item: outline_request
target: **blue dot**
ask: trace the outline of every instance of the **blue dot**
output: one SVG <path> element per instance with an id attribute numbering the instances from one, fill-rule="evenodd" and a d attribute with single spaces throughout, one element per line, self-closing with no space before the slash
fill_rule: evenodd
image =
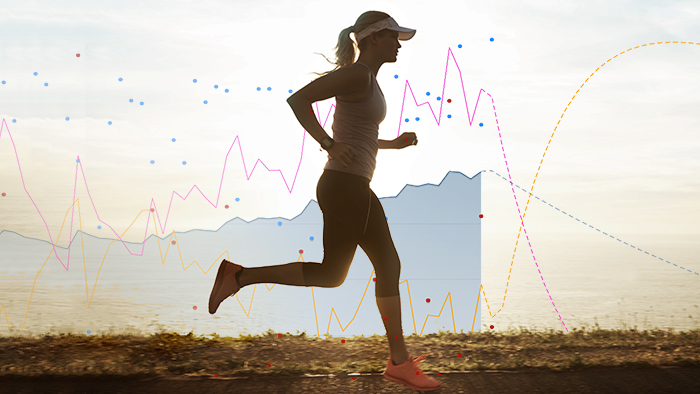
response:
<path id="1" fill-rule="evenodd" d="M 259 87 L 257 87 L 257 91 L 260 91 L 262 89 Z"/>
<path id="2" fill-rule="evenodd" d="M 480 123 L 479 126 L 482 127 L 483 127 L 483 123 Z"/>
<path id="3" fill-rule="evenodd" d="M 110 121 L 109 120 L 108 125 L 112 125 L 112 121 Z"/>
<path id="4" fill-rule="evenodd" d="M 229 89 L 225 89 L 225 92 L 228 93 L 229 91 Z"/>
<path id="5" fill-rule="evenodd" d="M 311 235 L 310 240 L 313 241 L 314 239 L 313 235 L 312 237 Z"/>
<path id="6" fill-rule="evenodd" d="M 101 226 L 99 225 L 96 227 L 99 229 L 101 229 Z"/>
<path id="7" fill-rule="evenodd" d="M 133 99 L 129 99 L 129 102 L 133 102 Z"/>
<path id="8" fill-rule="evenodd" d="M 235 201 L 238 201 L 236 202 L 240 201 L 240 198 L 236 198 Z"/>
<path id="9" fill-rule="evenodd" d="M 447 115 L 447 118 L 451 118 L 451 115 Z"/>
<path id="10" fill-rule="evenodd" d="M 407 118 L 406 117 L 405 122 L 409 122 L 409 119 Z"/>
<path id="11" fill-rule="evenodd" d="M 3 79 L 2 84 L 6 84 L 6 80 L 5 82 Z"/>
<path id="12" fill-rule="evenodd" d="M 439 97 L 437 97 L 437 100 L 439 101 L 442 99 Z"/>
<path id="13" fill-rule="evenodd" d="M 16 123 L 16 119 L 13 119 L 12 122 L 15 123 Z"/>
<path id="14" fill-rule="evenodd" d="M 214 85 L 214 88 L 217 89 L 218 89 L 218 85 Z"/>
<path id="15" fill-rule="evenodd" d="M 186 165 L 186 161 L 183 161 L 182 164 L 185 165 Z"/>
<path id="16" fill-rule="evenodd" d="M 153 164 L 156 162 L 153 160 L 151 160 L 150 163 Z"/>
<path id="17" fill-rule="evenodd" d="M 416 117 L 415 120 L 418 121 L 421 119 L 418 117 Z"/>
<path id="18" fill-rule="evenodd" d="M 394 75 L 394 78 L 397 79 L 398 79 L 398 75 Z"/>
<path id="19" fill-rule="evenodd" d="M 197 83 L 197 79 L 193 79 L 193 82 L 196 83 Z"/>
<path id="20" fill-rule="evenodd" d="M 171 141 L 174 142 L 177 140 L 174 138 L 173 137 Z"/>
<path id="21" fill-rule="evenodd" d="M 290 90 L 289 88 L 288 93 L 292 93 L 293 92 L 291 88 Z"/>
<path id="22" fill-rule="evenodd" d="M 267 90 L 270 91 L 271 91 L 271 87 L 268 87 Z"/>
<path id="23" fill-rule="evenodd" d="M 204 104 L 208 104 L 208 101 L 206 100 L 204 100 Z"/>
<path id="24" fill-rule="evenodd" d="M 430 96 L 430 92 L 426 92 L 426 95 L 429 96 Z"/>
<path id="25" fill-rule="evenodd" d="M 145 102 L 140 102 L 140 106 L 141 104 L 143 107 L 144 103 Z"/>
<path id="26" fill-rule="evenodd" d="M 91 332 L 90 330 L 87 330 L 87 333 L 88 335 L 92 333 Z"/>
<path id="27" fill-rule="evenodd" d="M 69 121 L 69 117 L 66 117 L 65 120 L 68 121 Z"/>
<path id="28" fill-rule="evenodd" d="M 282 222 L 279 222 L 277 223 L 279 227 L 280 226 L 282 225 Z"/>
<path id="29" fill-rule="evenodd" d="M 76 159 L 76 163 L 80 163 L 80 159 Z"/>
<path id="30" fill-rule="evenodd" d="M 45 83 L 44 86 L 48 86 L 48 83 Z"/>
<path id="31" fill-rule="evenodd" d="M 386 218 L 384 219 L 388 221 L 388 217 L 384 217 Z"/>
<path id="32" fill-rule="evenodd" d="M 35 76 L 39 74 L 36 72 L 34 72 L 33 75 L 35 75 Z"/>
<path id="33" fill-rule="evenodd" d="M 460 44 L 459 43 L 458 48 L 462 48 L 462 44 Z"/>
<path id="34" fill-rule="evenodd" d="M 490 38 L 490 41 L 493 42 L 494 40 L 494 38 Z"/>
<path id="35" fill-rule="evenodd" d="M 120 77 L 118 80 L 121 82 L 122 80 L 123 82 L 123 78 Z"/>

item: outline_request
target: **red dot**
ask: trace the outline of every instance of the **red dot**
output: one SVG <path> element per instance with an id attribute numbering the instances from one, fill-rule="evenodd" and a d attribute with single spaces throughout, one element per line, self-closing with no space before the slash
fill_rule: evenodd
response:
<path id="1" fill-rule="evenodd" d="M 154 209 L 152 208 L 149 210 L 152 212 L 154 212 Z"/>
<path id="2" fill-rule="evenodd" d="M 352 377 L 352 380 L 356 380 L 356 377 Z"/>
<path id="3" fill-rule="evenodd" d="M 387 321 L 389 319 L 385 317 L 384 320 Z"/>
<path id="4" fill-rule="evenodd" d="M 426 301 L 428 303 L 430 303 L 430 298 L 427 298 Z"/>
<path id="5" fill-rule="evenodd" d="M 398 336 L 393 337 L 396 339 L 398 339 Z"/>
<path id="6" fill-rule="evenodd" d="M 76 57 L 80 57 L 80 56 L 79 52 L 77 55 L 76 53 Z"/>
<path id="7" fill-rule="evenodd" d="M 6 193 L 2 193 L 2 196 L 5 197 L 6 195 Z"/>
<path id="8" fill-rule="evenodd" d="M 176 241 L 172 241 L 172 244 L 175 245 L 176 243 Z"/>
<path id="9" fill-rule="evenodd" d="M 447 102 L 450 103 L 451 103 L 451 99 L 448 99 Z"/>
<path id="10" fill-rule="evenodd" d="M 341 340 L 341 343 L 345 343 L 345 340 Z"/>
<path id="11" fill-rule="evenodd" d="M 278 334 L 278 337 L 282 337 L 282 334 Z"/>
<path id="12" fill-rule="evenodd" d="M 310 113 L 313 113 L 313 110 L 311 110 Z"/>
<path id="13" fill-rule="evenodd" d="M 374 280 L 372 281 L 376 282 L 377 281 L 376 277 L 372 279 Z"/>
<path id="14" fill-rule="evenodd" d="M 490 328 L 493 329 L 494 329 L 494 325 L 490 325 Z"/>
<path id="15" fill-rule="evenodd" d="M 410 139 L 406 138 L 404 139 L 407 141 Z"/>
<path id="16" fill-rule="evenodd" d="M 440 376 L 440 373 L 437 373 L 437 376 Z"/>
<path id="17" fill-rule="evenodd" d="M 229 205 L 225 205 L 225 209 L 228 209 L 229 207 Z"/>
<path id="18" fill-rule="evenodd" d="M 271 367 L 271 364 L 269 362 L 267 366 L 270 367 Z"/>
<path id="19" fill-rule="evenodd" d="M 193 310 L 197 310 L 197 306 L 195 306 L 197 305 L 193 306 Z"/>
<path id="20" fill-rule="evenodd" d="M 301 254 L 303 254 L 304 250 L 303 252 L 303 249 L 300 249 L 299 252 Z"/>
<path id="21" fill-rule="evenodd" d="M 458 354 L 458 357 L 462 357 L 462 354 Z"/>
<path id="22" fill-rule="evenodd" d="M 483 218 L 483 214 L 480 214 L 479 217 L 482 218 Z"/>
<path id="23" fill-rule="evenodd" d="M 214 377 L 217 378 L 218 376 L 218 374 L 214 374 Z"/>

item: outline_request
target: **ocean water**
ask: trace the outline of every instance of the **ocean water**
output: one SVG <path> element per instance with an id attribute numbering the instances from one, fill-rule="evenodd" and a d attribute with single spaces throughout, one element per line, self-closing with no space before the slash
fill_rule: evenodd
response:
<path id="1" fill-rule="evenodd" d="M 578 234 L 548 234 L 534 237 L 533 248 L 539 267 L 539 271 L 529 250 L 518 251 L 508 280 L 511 258 L 516 236 L 493 238 L 485 236 L 482 242 L 483 255 L 482 270 L 488 305 L 481 304 L 483 326 L 498 329 L 523 327 L 537 330 L 554 329 L 566 333 L 567 329 L 598 326 L 613 329 L 621 328 L 690 330 L 700 328 L 700 243 L 694 235 L 659 235 L 615 234 L 634 248 L 602 234 L 591 232 Z"/>
<path id="2" fill-rule="evenodd" d="M 635 248 L 595 233 L 530 235 L 538 267 L 529 251 L 519 251 L 511 265 L 515 236 L 484 235 L 482 239 L 482 290 L 477 311 L 477 294 L 464 278 L 427 279 L 402 268 L 401 286 L 404 335 L 453 330 L 467 332 L 472 329 L 504 331 L 523 327 L 538 330 L 553 329 L 567 335 L 574 327 L 629 328 L 673 328 L 680 331 L 700 328 L 700 277 L 694 273 L 700 271 L 700 245 L 689 235 L 642 236 L 633 234 L 622 237 Z M 275 285 L 249 286 L 223 303 L 215 316 L 208 315 L 207 304 L 216 269 L 194 281 L 190 277 L 157 279 L 146 276 L 115 280 L 100 278 L 94 293 L 95 275 L 91 274 L 86 291 L 85 283 L 61 283 L 60 275 L 48 279 L 40 273 L 35 280 L 3 281 L 1 295 L 5 306 L 0 312 L 0 335 L 27 335 L 49 333 L 116 333 L 127 332 L 150 333 L 162 330 L 208 335 L 215 332 L 219 335 L 259 334 L 270 329 L 294 334 L 305 331 L 308 336 L 352 336 L 345 333 L 383 334 L 371 279 L 371 265 L 359 247 L 348 278 L 341 287 L 328 289 Z M 439 254 L 430 263 L 439 268 L 441 263 Z M 470 295 L 459 289 L 470 287 Z"/>

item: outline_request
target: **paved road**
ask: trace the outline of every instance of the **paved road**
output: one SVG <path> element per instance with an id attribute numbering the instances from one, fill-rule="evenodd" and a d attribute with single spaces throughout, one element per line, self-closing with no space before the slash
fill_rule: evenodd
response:
<path id="1" fill-rule="evenodd" d="M 274 393 L 418 393 L 416 391 L 386 380 L 379 374 L 358 375 L 354 381 L 351 376 L 318 377 L 258 378 L 161 378 L 134 380 L 99 378 L 74 380 L 42 379 L 0 379 L 0 393 L 147 393 L 189 394 Z M 636 394 L 651 393 L 700 393 L 700 368 L 662 368 L 653 369 L 600 370 L 571 372 L 478 372 L 442 374 L 434 377 L 442 383 L 440 388 L 430 393 L 439 393 L 519 394 L 524 393 L 632 393 Z"/>

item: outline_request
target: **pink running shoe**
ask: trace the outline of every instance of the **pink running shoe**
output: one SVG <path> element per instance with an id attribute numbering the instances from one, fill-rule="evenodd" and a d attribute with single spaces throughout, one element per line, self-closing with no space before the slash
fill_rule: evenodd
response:
<path id="1" fill-rule="evenodd" d="M 438 389 L 440 385 L 440 382 L 424 374 L 417 364 L 427 357 L 423 355 L 418 357 L 414 357 L 409 354 L 407 361 L 399 365 L 393 365 L 390 357 L 387 367 L 383 374 L 384 378 L 394 382 L 402 384 L 410 388 L 421 391 L 426 391 Z"/>
<path id="2" fill-rule="evenodd" d="M 235 274 L 243 267 L 224 259 L 220 265 L 210 297 L 209 302 L 209 313 L 214 314 L 217 310 L 221 302 L 222 302 L 227 298 L 237 293 L 240 289 L 235 279 Z"/>

